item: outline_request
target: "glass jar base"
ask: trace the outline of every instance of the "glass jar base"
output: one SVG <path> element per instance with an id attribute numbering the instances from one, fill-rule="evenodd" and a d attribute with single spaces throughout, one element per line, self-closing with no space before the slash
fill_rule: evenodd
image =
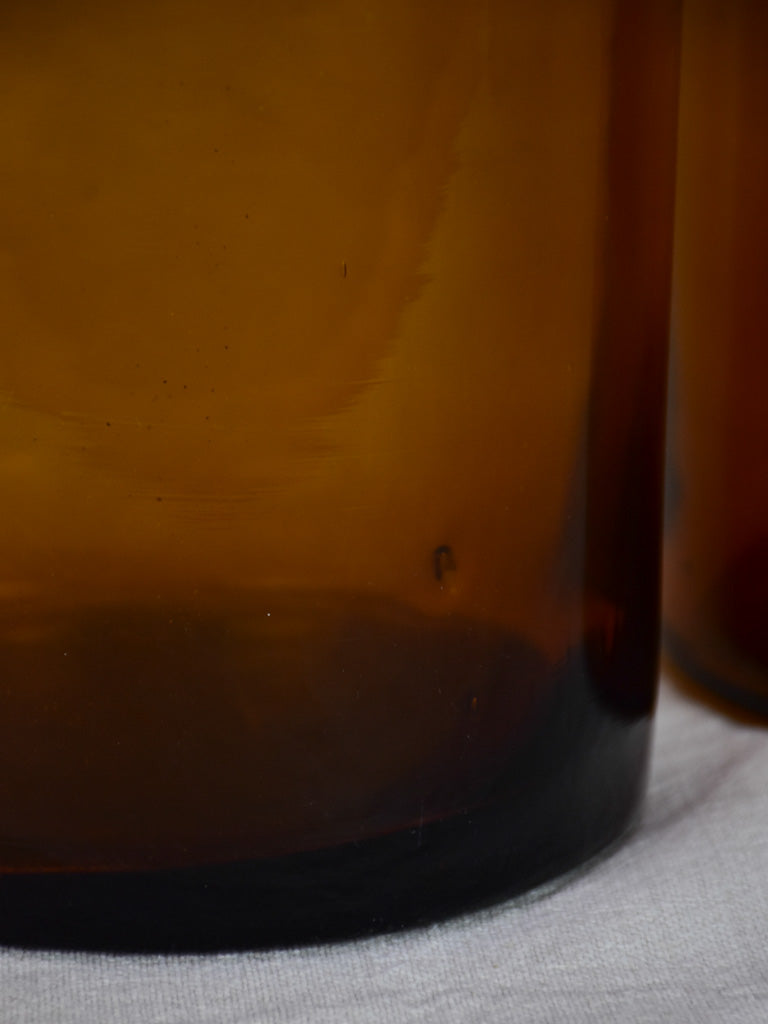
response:
<path id="1" fill-rule="evenodd" d="M 686 688 L 702 689 L 725 705 L 724 709 L 736 713 L 742 710 L 764 719 L 768 714 L 768 681 L 763 682 L 763 675 L 748 669 L 741 671 L 731 664 L 731 672 L 726 665 L 720 670 L 716 667 L 711 667 L 691 653 L 691 646 L 676 632 L 667 627 L 663 631 L 663 651 L 673 670 L 681 674 Z"/>
<path id="2" fill-rule="evenodd" d="M 584 746 L 578 769 L 557 773 L 532 790 L 423 827 L 316 852 L 212 866 L 151 871 L 23 872 L 0 875 L 0 943 L 30 948 L 86 949 L 119 952 L 205 952 L 290 945 L 352 938 L 424 924 L 522 893 L 584 862 L 620 836 L 634 816 L 642 795 L 650 732 L 649 718 L 631 722 L 616 720 L 582 732 L 591 735 L 591 750 Z"/>

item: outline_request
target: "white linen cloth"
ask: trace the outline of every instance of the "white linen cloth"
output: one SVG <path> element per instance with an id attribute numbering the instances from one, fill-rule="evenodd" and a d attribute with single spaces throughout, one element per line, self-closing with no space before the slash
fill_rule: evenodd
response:
<path id="1" fill-rule="evenodd" d="M 642 820 L 629 837 L 611 853 L 540 892 L 447 922 L 394 935 L 294 950 L 197 956 L 124 956 L 0 950 L 0 1024 L 481 1024 L 610 1022 L 614 1024 L 739 1024 L 768 1022 L 768 728 L 737 723 L 662 685 L 650 786 Z"/>

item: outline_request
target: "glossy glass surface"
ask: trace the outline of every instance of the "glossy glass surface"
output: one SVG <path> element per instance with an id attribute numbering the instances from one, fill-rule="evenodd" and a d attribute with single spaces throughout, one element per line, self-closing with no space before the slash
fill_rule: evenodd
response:
<path id="1" fill-rule="evenodd" d="M 97 4 L 74 0 L 56 5 L 4 3 L 0 17 L 0 93 L 8 129 L 0 161 L 5 335 L 1 350 L 0 836 L 0 938 L 29 942 L 213 946 L 393 925 L 471 897 L 532 885 L 597 850 L 626 826 L 642 788 L 656 671 L 661 436 L 667 332 L 676 78 L 677 6 L 665 0 L 421 0 Z"/>
<path id="2" fill-rule="evenodd" d="M 768 597 L 768 418 L 764 398 L 768 353 L 768 8 L 757 0 L 690 0 L 686 8 L 683 50 L 670 432 L 670 487 L 665 580 L 665 639 L 671 657 L 703 684 L 755 710 L 768 711 L 768 632 L 764 624 Z"/>

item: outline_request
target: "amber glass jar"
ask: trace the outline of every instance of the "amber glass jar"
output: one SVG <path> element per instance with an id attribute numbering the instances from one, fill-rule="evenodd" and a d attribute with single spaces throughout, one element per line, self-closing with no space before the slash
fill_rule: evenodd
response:
<path id="1" fill-rule="evenodd" d="M 676 663 L 708 687 L 755 710 L 768 711 L 768 410 L 764 401 L 768 371 L 768 6 L 757 0 L 688 0 L 684 17 L 670 415 L 670 479 L 665 573 L 665 647 Z"/>
<path id="2" fill-rule="evenodd" d="M 542 881 L 603 847 L 627 825 L 642 790 L 656 677 L 662 420 L 667 333 L 678 28 L 676 4 L 667 0 L 305 0 L 27 4 L 2 5 L 0 80 L 5 133 L 2 157 L 2 581 L 0 585 L 0 940 L 40 944 L 198 948 L 292 940 L 401 924 Z"/>

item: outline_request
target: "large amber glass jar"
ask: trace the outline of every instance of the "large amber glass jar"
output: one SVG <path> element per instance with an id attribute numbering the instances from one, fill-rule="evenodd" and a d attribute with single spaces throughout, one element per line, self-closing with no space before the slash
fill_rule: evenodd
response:
<path id="1" fill-rule="evenodd" d="M 768 411 L 765 394 L 768 371 L 768 5 L 758 0 L 688 0 L 684 20 L 670 416 L 670 480 L 665 574 L 665 646 L 676 663 L 708 687 L 755 710 L 768 711 Z"/>
<path id="2" fill-rule="evenodd" d="M 673 0 L 144 0 L 42 4 L 8 0 L 0 12 L 0 102 L 2 109 L 0 428 L 0 939 L 17 942 L 179 948 L 273 941 L 394 925 L 545 879 L 606 845 L 630 820 L 643 785 L 656 670 L 661 434 L 666 354 L 676 91 L 677 13 Z"/>

